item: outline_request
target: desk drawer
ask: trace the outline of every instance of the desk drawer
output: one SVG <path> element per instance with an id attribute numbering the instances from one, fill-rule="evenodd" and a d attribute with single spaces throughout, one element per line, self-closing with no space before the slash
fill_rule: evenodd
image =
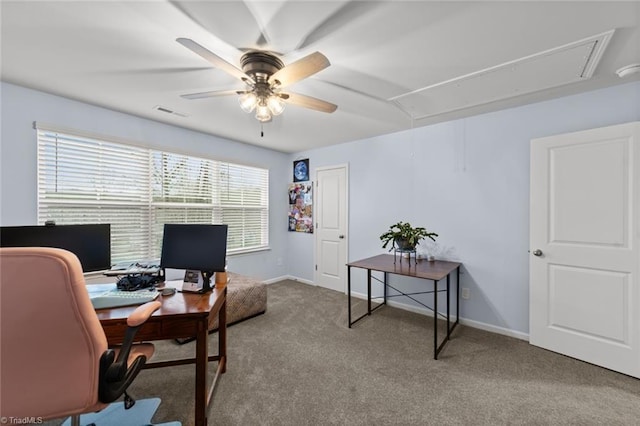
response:
<path id="1" fill-rule="evenodd" d="M 168 319 L 151 317 L 156 321 L 149 320 L 141 327 L 136 334 L 135 341 L 148 341 L 183 338 L 195 337 L 200 327 L 206 328 L 206 316 L 200 319 L 188 318 L 174 318 Z M 122 343 L 127 326 L 125 319 L 121 321 L 113 321 L 102 325 L 110 345 Z"/>
<path id="2" fill-rule="evenodd" d="M 102 324 L 103 329 L 107 338 L 109 345 L 120 344 L 123 342 L 125 333 L 128 327 L 125 319 L 122 321 L 111 322 L 108 324 Z M 136 334 L 135 341 L 148 341 L 165 339 L 161 335 L 161 331 L 162 327 L 160 323 L 154 322 L 147 322 L 140 328 Z"/>

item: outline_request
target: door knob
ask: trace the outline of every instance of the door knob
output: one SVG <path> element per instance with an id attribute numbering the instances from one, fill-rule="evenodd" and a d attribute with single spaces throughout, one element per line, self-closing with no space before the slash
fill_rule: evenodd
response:
<path id="1" fill-rule="evenodd" d="M 343 235 L 339 235 L 338 238 L 340 239 L 344 239 L 345 236 Z"/>
<path id="2" fill-rule="evenodd" d="M 537 249 L 533 251 L 532 254 L 536 256 L 542 256 L 543 252 L 541 250 Z"/>

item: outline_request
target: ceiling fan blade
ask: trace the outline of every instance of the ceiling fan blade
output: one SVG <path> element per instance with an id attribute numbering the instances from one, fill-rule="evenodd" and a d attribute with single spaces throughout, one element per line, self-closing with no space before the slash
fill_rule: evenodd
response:
<path id="1" fill-rule="evenodd" d="M 366 1 L 350 0 L 341 6 L 309 32 L 301 41 L 296 48 L 296 50 L 303 49 L 319 41 L 367 14 L 371 13 L 374 9 L 382 5 L 384 2 L 372 2 Z"/>
<path id="2" fill-rule="evenodd" d="M 181 95 L 182 98 L 188 99 L 192 100 L 213 97 L 221 96 L 236 95 L 240 95 L 248 92 L 241 90 L 225 90 L 223 91 L 212 91 L 202 92 L 190 94 Z"/>
<path id="3" fill-rule="evenodd" d="M 325 80 L 321 80 L 324 83 L 352 93 L 362 96 L 367 97 L 368 99 L 384 103 L 388 103 L 387 99 L 376 96 L 361 90 L 358 90 L 348 86 L 340 84 Z"/>
<path id="4" fill-rule="evenodd" d="M 329 60 L 320 52 L 315 52 L 298 60 L 286 66 L 275 73 L 269 78 L 269 84 L 276 84 L 280 87 L 284 87 L 308 77 L 328 67 L 330 64 Z"/>
<path id="5" fill-rule="evenodd" d="M 264 32 L 261 32 L 260 36 L 259 37 L 256 41 L 255 44 L 261 48 L 269 44 L 269 42 Z"/>
<path id="6" fill-rule="evenodd" d="M 304 95 L 288 92 L 290 93 L 282 94 L 283 95 L 288 95 L 288 97 L 282 96 L 281 97 L 285 102 L 299 106 L 311 109 L 322 112 L 329 113 L 333 113 L 337 109 L 337 105 L 312 97 Z"/>
<path id="7" fill-rule="evenodd" d="M 254 83 L 253 79 L 246 74 L 241 70 L 215 54 L 199 44 L 192 40 L 187 38 L 177 38 L 176 41 L 200 56 L 216 67 L 243 81 L 247 81 L 253 84 Z"/>
<path id="8" fill-rule="evenodd" d="M 211 72 L 212 68 L 210 67 L 167 67 L 165 68 L 150 68 L 128 69 L 113 70 L 107 71 L 103 70 L 102 73 L 113 74 L 143 75 L 152 74 L 157 75 L 168 74 L 191 73 L 207 71 Z"/>
<path id="9" fill-rule="evenodd" d="M 264 2 L 257 2 L 243 1 L 242 3 L 252 16 L 255 22 L 255 24 L 259 32 L 259 35 L 255 42 L 255 46 L 262 48 L 270 44 L 270 38 L 266 31 L 266 27 L 270 14 L 273 13 L 273 9 L 279 9 L 280 6 L 274 3 Z"/>
<path id="10" fill-rule="evenodd" d="M 247 47 L 256 48 L 253 43 L 259 35 L 259 23 L 250 7 L 252 2 L 246 0 L 234 1 L 216 1 L 166 0 L 162 3 L 167 2 L 197 26 L 203 29 L 218 40 L 234 50 L 240 47 Z M 227 50 L 223 50 L 228 54 L 232 54 Z"/>

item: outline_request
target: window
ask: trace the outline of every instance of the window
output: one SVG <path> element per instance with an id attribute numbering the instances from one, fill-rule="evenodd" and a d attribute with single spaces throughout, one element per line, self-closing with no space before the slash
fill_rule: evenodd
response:
<path id="1" fill-rule="evenodd" d="M 269 173 L 265 169 L 131 146 L 114 142 L 38 128 L 38 219 L 40 224 L 52 219 L 58 224 L 110 223 L 112 236 L 112 262 L 129 261 L 160 257 L 163 223 L 223 223 L 228 225 L 228 253 L 233 253 L 268 248 L 268 203 Z"/>

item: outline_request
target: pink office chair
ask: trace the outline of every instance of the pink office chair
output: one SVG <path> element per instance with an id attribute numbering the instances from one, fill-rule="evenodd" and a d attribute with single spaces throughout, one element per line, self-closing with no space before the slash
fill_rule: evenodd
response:
<path id="1" fill-rule="evenodd" d="M 107 340 L 88 295 L 81 265 L 77 257 L 69 251 L 54 248 L 31 247 L 27 248 L 0 248 L 0 345 L 0 416 L 10 418 L 40 417 L 46 420 L 70 416 L 77 422 L 80 414 L 99 411 L 125 393 L 125 405 L 131 402 L 125 392 L 145 362 L 153 353 L 154 347 L 150 344 L 132 344 L 136 330 L 160 307 L 160 302 L 151 302 L 137 308 L 127 320 L 128 327 L 124 343 L 116 349 L 108 349 Z"/>

